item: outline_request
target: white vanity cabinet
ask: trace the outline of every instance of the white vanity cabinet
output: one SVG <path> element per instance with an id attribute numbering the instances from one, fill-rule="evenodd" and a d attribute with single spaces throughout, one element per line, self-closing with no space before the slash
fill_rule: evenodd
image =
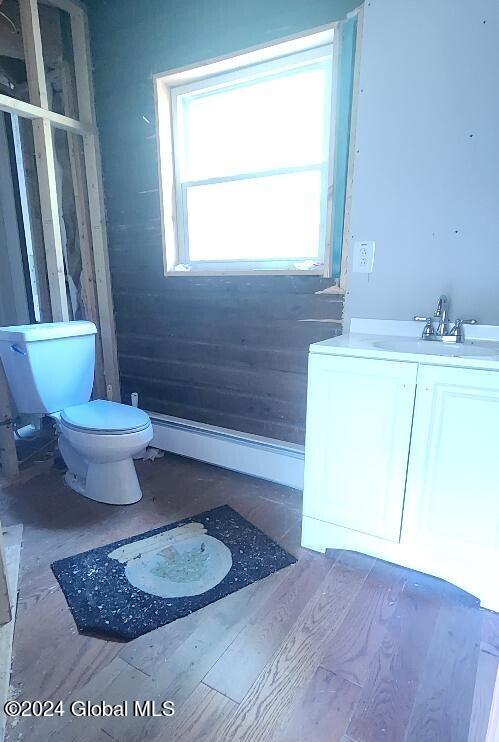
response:
<path id="1" fill-rule="evenodd" d="M 357 355 L 349 355 L 338 338 L 338 351 L 331 353 L 320 351 L 310 355 L 302 545 L 320 551 L 330 548 L 352 549 L 447 579 L 480 598 L 485 607 L 499 611 L 499 355 L 495 371 L 493 362 L 454 367 L 450 358 L 439 365 L 439 359 L 425 356 L 381 353 L 356 350 Z"/>
<path id="2" fill-rule="evenodd" d="M 431 551 L 438 560 L 463 562 L 488 573 L 492 567 L 491 577 L 499 584 L 499 373 L 492 371 L 420 366 L 419 373 L 406 490 L 402 535 L 403 541 L 417 548 Z"/>
<path id="3" fill-rule="evenodd" d="M 416 382 L 417 365 L 397 362 L 311 355 L 309 365 L 309 388 L 307 414 L 307 441 L 305 463 L 305 486 L 304 515 L 393 541 L 399 541 Z"/>

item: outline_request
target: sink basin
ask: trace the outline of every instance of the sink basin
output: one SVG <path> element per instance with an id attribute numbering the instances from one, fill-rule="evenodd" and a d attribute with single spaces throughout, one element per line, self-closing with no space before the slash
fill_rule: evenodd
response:
<path id="1" fill-rule="evenodd" d="M 499 344 L 495 343 L 482 343 L 473 341 L 469 341 L 464 343 L 447 343 L 436 341 L 425 341 L 418 339 L 395 337 L 373 342 L 373 346 L 379 349 L 395 352 L 455 357 L 475 357 L 495 359 L 499 357 Z"/>

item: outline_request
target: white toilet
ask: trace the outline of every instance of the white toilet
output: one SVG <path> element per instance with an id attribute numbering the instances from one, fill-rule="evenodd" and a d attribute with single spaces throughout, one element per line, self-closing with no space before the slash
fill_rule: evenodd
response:
<path id="1" fill-rule="evenodd" d="M 96 327 L 92 322 L 74 321 L 66 322 L 4 327 L 0 328 L 0 354 L 14 402 L 20 413 L 50 415 L 57 420 L 60 451 L 68 468 L 65 478 L 69 486 L 78 493 L 99 502 L 122 505 L 137 502 L 142 496 L 132 457 L 147 447 L 153 436 L 151 421 L 145 412 L 134 407 L 104 400 L 90 401 L 94 376 Z"/>

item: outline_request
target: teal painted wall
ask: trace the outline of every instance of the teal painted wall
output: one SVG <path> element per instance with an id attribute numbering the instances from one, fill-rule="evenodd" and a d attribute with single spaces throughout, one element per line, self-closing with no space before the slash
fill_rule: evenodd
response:
<path id="1" fill-rule="evenodd" d="M 103 159 L 104 187 L 123 400 L 128 402 L 130 392 L 139 391 L 141 404 L 149 410 L 302 444 L 304 437 L 308 345 L 341 332 L 342 296 L 319 293 L 333 282 L 313 276 L 164 278 L 163 269 L 155 116 L 152 75 L 302 32 L 341 19 L 358 4 L 358 0 L 107 0 L 89 0 L 97 115 Z"/>
<path id="2" fill-rule="evenodd" d="M 92 43 L 97 60 L 102 55 L 109 58 L 125 44 L 127 49 L 127 70 L 131 70 L 134 78 L 143 74 L 145 68 L 152 73 L 225 54 L 344 18 L 348 12 L 361 4 L 358 0 L 146 0 L 87 0 L 91 18 Z"/>

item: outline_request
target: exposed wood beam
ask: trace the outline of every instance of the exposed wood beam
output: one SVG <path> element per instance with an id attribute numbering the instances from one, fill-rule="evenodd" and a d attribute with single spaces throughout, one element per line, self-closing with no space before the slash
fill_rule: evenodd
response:
<path id="1" fill-rule="evenodd" d="M 51 124 L 48 118 L 36 118 L 33 122 L 33 131 L 39 186 L 45 250 L 53 321 L 69 321 L 69 313 L 66 290 L 65 270 L 59 214 L 55 166 L 55 158 Z M 20 0 L 21 17 L 30 99 L 33 104 L 48 110 L 48 103 L 37 0 Z"/>
<path id="2" fill-rule="evenodd" d="M 83 149 L 81 138 L 68 132 L 67 137 L 76 214 L 82 268 L 80 277 L 81 297 L 86 319 L 93 322 L 100 330 L 100 326 L 97 297 L 91 234 Z M 64 110 L 72 116 L 76 116 L 77 108 L 74 86 L 70 68 L 66 62 L 61 66 L 62 82 L 62 92 L 64 103 Z M 96 345 L 96 356 L 94 390 L 94 395 L 98 398 L 106 397 L 106 385 L 104 375 L 101 332 L 99 336 Z"/>
<path id="3" fill-rule="evenodd" d="M 16 477 L 19 472 L 18 460 L 16 450 L 13 428 L 13 424 L 9 422 L 13 417 L 13 412 L 8 384 L 2 363 L 0 360 L 0 454 L 1 474 L 8 479 Z"/>
<path id="4" fill-rule="evenodd" d="M 82 123 L 75 119 L 47 110 L 41 112 L 39 107 L 30 103 L 12 98 L 4 94 L 0 94 L 0 110 L 25 118 L 32 119 L 38 119 L 42 116 L 50 121 L 53 126 L 73 133 L 82 135 L 95 132 L 93 126 Z"/>
<path id="5" fill-rule="evenodd" d="M 37 167 L 47 269 L 50 291 L 50 297 L 53 321 L 69 321 L 69 313 L 66 290 L 66 284 L 64 260 L 58 203 L 54 150 L 51 125 L 47 120 L 35 120 L 33 124 L 33 130 Z"/>
<path id="6" fill-rule="evenodd" d="M 43 52 L 37 0 L 20 0 L 20 9 L 21 19 L 29 93 L 31 103 L 44 109 L 49 109 L 43 56 Z"/>
<path id="7" fill-rule="evenodd" d="M 60 26 L 58 22 L 59 10 L 44 4 L 39 10 L 41 31 L 43 40 L 43 47 L 44 59 L 47 66 L 54 67 L 60 59 L 63 53 Z M 22 35 L 21 33 L 15 33 L 6 21 L 0 20 L 0 45 L 1 55 L 12 59 L 23 60 L 25 59 Z M 19 4 L 17 0 L 3 0 L 1 4 L 1 10 L 10 19 L 17 29 L 21 26 Z"/>
<path id="8" fill-rule="evenodd" d="M 107 234 L 99 142 L 97 135 L 87 133 L 84 137 L 84 154 L 91 226 L 97 297 L 107 397 L 118 402 L 121 398 L 117 351 L 115 321 L 111 288 Z M 93 88 L 91 73 L 92 69 L 86 11 L 76 10 L 71 13 L 71 25 L 74 57 L 78 62 L 75 67 L 77 98 L 79 114 L 82 120 L 89 121 L 95 126 L 95 114 Z"/>

